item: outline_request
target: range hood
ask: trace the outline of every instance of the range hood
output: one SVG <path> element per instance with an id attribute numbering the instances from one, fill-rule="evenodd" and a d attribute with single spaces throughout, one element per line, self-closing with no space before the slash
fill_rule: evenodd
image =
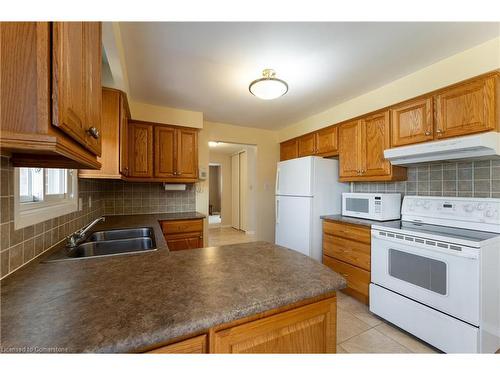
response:
<path id="1" fill-rule="evenodd" d="M 500 133 L 496 132 L 484 133 L 443 140 L 393 148 L 384 150 L 384 156 L 394 165 L 408 165 L 425 162 L 444 161 L 463 159 L 471 159 L 476 160 L 500 157 Z"/>

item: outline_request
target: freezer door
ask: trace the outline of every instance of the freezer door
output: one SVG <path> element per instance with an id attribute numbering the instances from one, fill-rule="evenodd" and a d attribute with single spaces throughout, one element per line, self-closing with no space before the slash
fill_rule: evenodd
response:
<path id="1" fill-rule="evenodd" d="M 313 186 L 312 182 L 313 166 L 313 157 L 304 157 L 295 159 L 279 162 L 277 167 L 276 184 L 276 195 L 301 196 L 313 196 Z"/>
<path id="2" fill-rule="evenodd" d="M 307 256 L 311 256 L 311 236 L 312 198 L 308 197 L 276 196 L 276 206 L 276 244 L 282 246 L 286 247 L 299 252 Z"/>

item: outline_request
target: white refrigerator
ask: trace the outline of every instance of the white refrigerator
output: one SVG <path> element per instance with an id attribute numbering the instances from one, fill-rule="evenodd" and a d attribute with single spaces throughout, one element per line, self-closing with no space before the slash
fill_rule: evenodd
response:
<path id="1" fill-rule="evenodd" d="M 276 244 L 292 249 L 311 257 L 321 262 L 322 258 L 322 224 L 321 215 L 336 214 L 341 213 L 341 193 L 349 191 L 349 184 L 338 182 L 338 160 L 328 159 L 313 156 L 309 156 L 278 162 L 276 180 L 275 213 L 276 218 L 275 231 L 275 240 Z"/>

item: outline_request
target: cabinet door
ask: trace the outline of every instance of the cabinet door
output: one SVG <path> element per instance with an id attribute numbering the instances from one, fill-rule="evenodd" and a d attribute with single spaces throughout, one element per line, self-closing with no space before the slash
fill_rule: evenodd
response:
<path id="1" fill-rule="evenodd" d="M 84 40 L 84 56 L 86 77 L 85 87 L 86 109 L 86 127 L 89 129 L 93 128 L 97 130 L 99 134 L 92 132 L 86 132 L 86 145 L 95 155 L 101 155 L 101 140 L 102 136 L 101 125 L 102 103 L 102 86 L 101 79 L 102 51 L 101 43 L 102 43 L 101 22 L 83 22 Z"/>
<path id="2" fill-rule="evenodd" d="M 298 138 L 298 157 L 301 157 L 313 155 L 316 153 L 316 138 L 314 133 L 310 134 L 307 134 Z"/>
<path id="3" fill-rule="evenodd" d="M 316 154 L 323 156 L 333 156 L 338 154 L 338 127 L 337 126 L 333 127 L 330 127 L 320 130 L 315 133 L 316 139 Z"/>
<path id="4" fill-rule="evenodd" d="M 436 134 L 437 138 L 444 138 L 457 136 L 492 130 L 496 130 L 495 111 L 495 77 L 491 77 L 486 79 L 482 79 L 451 88 L 436 96 Z"/>
<path id="5" fill-rule="evenodd" d="M 361 146 L 362 140 L 361 127 L 359 121 L 355 121 L 348 123 L 346 123 L 340 126 L 339 131 L 340 152 L 339 155 L 339 177 L 350 177 L 357 176 L 360 174 L 361 166 L 360 168 L 361 160 Z"/>
<path id="6" fill-rule="evenodd" d="M 201 248 L 203 247 L 203 236 L 201 232 L 199 233 L 193 233 L 179 234 L 165 235 L 166 242 L 168 247 L 170 251 L 176 251 L 192 249 Z"/>
<path id="7" fill-rule="evenodd" d="M 129 175 L 132 177 L 153 177 L 153 129 L 152 125 L 139 123 L 129 122 L 128 132 L 129 170 Z"/>
<path id="8" fill-rule="evenodd" d="M 391 147 L 395 147 L 429 141 L 433 139 L 433 102 L 432 98 L 423 98 L 407 103 L 395 107 L 390 110 L 392 135 L 391 140 Z"/>
<path id="9" fill-rule="evenodd" d="M 298 141 L 297 139 L 294 139 L 280 143 L 280 161 L 283 161 L 296 158 L 298 157 Z"/>
<path id="10" fill-rule="evenodd" d="M 87 84 L 86 51 L 85 35 L 87 34 L 83 22 L 53 22 L 53 47 L 52 70 L 52 85 L 53 95 L 52 118 L 53 124 L 83 146 L 87 147 L 86 142 L 88 125 L 86 119 L 87 102 L 85 89 Z"/>
<path id="11" fill-rule="evenodd" d="M 154 163 L 155 177 L 175 177 L 175 167 L 177 150 L 176 149 L 176 129 L 171 127 L 161 126 L 155 126 L 154 133 L 155 133 L 154 140 Z"/>
<path id="12" fill-rule="evenodd" d="M 371 278 L 371 274 L 370 272 L 336 259 L 323 255 L 323 264 L 340 274 L 347 280 L 347 287 L 343 291 L 366 304 L 369 302 L 369 286 Z"/>
<path id="13" fill-rule="evenodd" d="M 226 329 L 215 332 L 213 336 L 213 353 L 290 353 L 296 354 L 303 353 L 336 353 L 336 303 L 335 299 L 330 299 L 308 305 Z"/>
<path id="14" fill-rule="evenodd" d="M 207 335 L 202 335 L 189 339 L 185 340 L 165 346 L 152 350 L 145 353 L 154 354 L 200 354 L 207 353 L 208 350 L 207 345 Z"/>
<path id="15" fill-rule="evenodd" d="M 120 148 L 120 173 L 125 176 L 129 175 L 128 138 L 128 123 L 129 117 L 127 107 L 126 98 L 123 93 L 120 97 L 120 132 L 119 136 Z"/>
<path id="16" fill-rule="evenodd" d="M 177 129 L 177 157 L 176 176 L 182 178 L 191 178 L 195 179 L 198 178 L 198 161 L 197 156 L 198 152 L 197 147 L 197 130 L 181 129 Z"/>
<path id="17" fill-rule="evenodd" d="M 379 176 L 390 175 L 391 171 L 391 166 L 389 161 L 384 158 L 384 149 L 389 148 L 390 139 L 389 112 L 385 111 L 365 118 L 361 121 L 363 135 L 362 148 L 361 154 L 362 160 L 361 176 Z"/>

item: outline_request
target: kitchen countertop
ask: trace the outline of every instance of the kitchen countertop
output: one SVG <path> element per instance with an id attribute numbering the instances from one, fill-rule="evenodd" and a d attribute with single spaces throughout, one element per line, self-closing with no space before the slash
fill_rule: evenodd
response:
<path id="1" fill-rule="evenodd" d="M 140 254 L 129 254 L 99 258 L 47 263 L 39 262 L 31 264 L 1 281 L 1 330 L 0 351 L 30 350 L 72 352 L 135 352 L 159 345 L 179 337 L 197 334 L 211 327 L 303 300 L 324 295 L 345 287 L 345 280 L 325 266 L 297 252 L 265 242 L 256 242 L 173 252 L 168 252 L 164 239 L 157 242 L 159 250 Z M 157 220 L 168 220 L 169 215 L 154 215 L 111 216 L 95 230 L 114 227 L 153 226 L 156 236 L 162 237 Z"/>
<path id="2" fill-rule="evenodd" d="M 384 225 L 389 227 L 393 225 L 395 226 L 399 226 L 400 220 L 381 221 L 371 220 L 359 218 L 345 216 L 338 214 L 334 215 L 325 215 L 321 216 L 321 219 L 326 220 L 342 222 L 350 224 L 361 225 L 370 227 L 373 225 Z"/>

